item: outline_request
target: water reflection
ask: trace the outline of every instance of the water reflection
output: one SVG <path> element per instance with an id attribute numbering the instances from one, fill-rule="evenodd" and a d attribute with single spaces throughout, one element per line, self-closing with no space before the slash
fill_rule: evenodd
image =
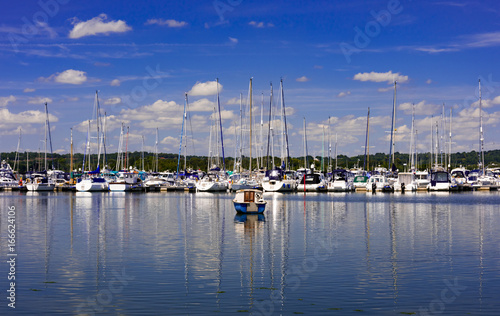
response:
<path id="1" fill-rule="evenodd" d="M 230 194 L 189 194 L 179 193 L 157 194 L 47 193 L 33 192 L 29 194 L 1 192 L 2 205 L 15 205 L 18 210 L 19 240 L 23 243 L 18 255 L 24 269 L 19 271 L 19 295 L 31 304 L 20 304 L 18 312 L 27 315 L 39 313 L 54 314 L 76 314 L 80 304 L 98 299 L 108 289 L 116 271 L 124 270 L 135 278 L 106 304 L 99 305 L 100 313 L 150 315 L 167 313 L 172 315 L 250 312 L 256 314 L 277 314 L 310 313 L 323 314 L 338 307 L 344 311 L 363 310 L 371 315 L 416 312 L 429 306 L 450 280 L 467 287 L 453 303 L 446 304 L 446 313 L 495 314 L 500 306 L 494 298 L 500 290 L 498 264 L 500 215 L 498 211 L 499 194 L 409 194 L 401 195 L 307 194 L 266 194 L 268 206 L 264 215 L 235 214 Z M 0 225 L 6 225 L 6 206 L 1 209 Z M 0 252 L 7 253 L 5 245 L 1 243 Z M 6 264 L 1 262 L 0 271 L 6 271 Z M 5 314 L 5 307 L 0 307 L 0 314 Z"/>

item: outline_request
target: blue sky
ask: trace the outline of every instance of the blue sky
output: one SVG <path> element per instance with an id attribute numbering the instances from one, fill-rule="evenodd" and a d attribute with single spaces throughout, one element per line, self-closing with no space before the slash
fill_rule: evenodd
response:
<path id="1" fill-rule="evenodd" d="M 397 103 L 397 136 L 396 151 L 409 152 L 412 103 L 416 105 L 415 116 L 419 152 L 430 151 L 430 133 L 432 117 L 440 117 L 444 103 L 446 115 L 453 111 L 453 152 L 477 150 L 479 137 L 478 78 L 482 81 L 485 146 L 487 150 L 500 148 L 496 136 L 500 131 L 500 78 L 498 58 L 500 51 L 500 8 L 496 1 L 315 1 L 261 1 L 227 0 L 186 2 L 172 1 L 121 1 L 119 5 L 110 1 L 41 0 L 5 4 L 0 16 L 0 116 L 1 151 L 16 151 L 20 127 L 22 131 L 21 150 L 36 151 L 43 146 L 44 102 L 48 102 L 54 151 L 69 152 L 70 127 L 74 130 L 75 151 L 84 151 L 87 121 L 91 118 L 95 91 L 99 90 L 101 109 L 107 113 L 107 151 L 117 151 L 120 123 L 130 127 L 129 150 L 141 150 L 143 135 L 146 150 L 154 150 L 155 132 L 159 128 L 159 151 L 174 153 L 178 151 L 185 91 L 189 93 L 192 140 L 188 154 L 207 155 L 212 111 L 216 97 L 215 79 L 219 78 L 226 155 L 233 155 L 235 150 L 235 126 L 239 121 L 239 94 L 247 98 L 249 79 L 253 78 L 254 117 L 260 121 L 261 94 L 265 96 L 265 124 L 268 116 L 270 81 L 274 87 L 274 104 L 279 106 L 279 81 L 283 77 L 291 153 L 294 157 L 303 155 L 303 119 L 306 118 L 309 154 L 321 155 L 323 131 L 328 135 L 328 117 L 330 117 L 330 135 L 338 135 L 338 153 L 350 155 L 363 154 L 367 108 L 371 107 L 370 130 L 370 152 L 389 152 L 389 134 L 393 100 L 393 80 L 398 80 Z"/>

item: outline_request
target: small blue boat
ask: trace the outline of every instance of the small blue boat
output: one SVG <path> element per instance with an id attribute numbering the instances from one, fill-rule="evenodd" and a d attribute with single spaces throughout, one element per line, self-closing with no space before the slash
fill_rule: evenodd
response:
<path id="1" fill-rule="evenodd" d="M 238 213 L 247 214 L 262 214 L 265 210 L 267 202 L 263 200 L 263 192 L 259 190 L 253 189 L 246 189 L 242 190 L 238 190 L 234 199 L 233 198 L 234 207 Z"/>

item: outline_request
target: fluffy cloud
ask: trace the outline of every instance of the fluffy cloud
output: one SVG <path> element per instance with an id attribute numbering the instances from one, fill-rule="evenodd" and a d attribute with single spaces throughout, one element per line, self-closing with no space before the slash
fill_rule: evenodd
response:
<path id="1" fill-rule="evenodd" d="M 336 96 L 340 98 L 341 98 L 351 94 L 351 92 L 349 91 L 345 92 L 341 92 Z"/>
<path id="2" fill-rule="evenodd" d="M 30 98 L 30 101 L 29 99 L 28 104 L 36 104 L 40 105 L 41 104 L 54 102 L 53 101 L 51 98 L 47 98 L 37 97 L 35 98 Z"/>
<path id="3" fill-rule="evenodd" d="M 0 107 L 4 107 L 8 105 L 8 103 L 13 102 L 17 101 L 16 100 L 16 98 L 12 95 L 8 96 L 10 97 L 0 97 Z"/>
<path id="4" fill-rule="evenodd" d="M 56 82 L 68 84 L 73 84 L 78 85 L 83 83 L 87 81 L 86 72 L 70 69 L 67 70 L 55 76 L 54 81 Z"/>
<path id="5" fill-rule="evenodd" d="M 33 92 L 36 90 L 34 89 L 30 88 L 26 88 L 22 91 L 25 93 Z"/>
<path id="6" fill-rule="evenodd" d="M 0 109 L 0 117 L 2 117 L 2 128 L 9 126 L 16 126 L 20 124 L 21 121 L 24 124 L 45 124 L 46 116 L 45 111 L 33 111 L 33 110 L 21 112 L 16 114 L 11 112 L 7 109 Z M 57 122 L 59 118 L 49 113 L 49 118 L 50 122 Z"/>
<path id="7" fill-rule="evenodd" d="M 189 104 L 189 111 L 197 111 L 208 112 L 213 111 L 214 107 L 215 105 L 216 107 L 216 103 L 204 98 L 201 99 L 196 101 Z"/>
<path id="8" fill-rule="evenodd" d="M 121 20 L 113 21 L 106 21 L 108 18 L 106 14 L 100 14 L 100 15 L 87 21 L 77 21 L 75 18 L 72 24 L 74 25 L 73 29 L 69 32 L 69 38 L 75 39 L 87 36 L 102 34 L 107 35 L 111 33 L 121 33 L 126 32 L 131 30 L 132 28 L 126 24 L 126 22 Z"/>
<path id="9" fill-rule="evenodd" d="M 493 99 L 483 99 L 481 103 L 481 106 L 484 108 L 488 108 L 492 107 L 496 105 L 500 105 L 500 96 L 498 96 Z M 472 104 L 473 107 L 479 107 L 479 100 Z"/>
<path id="10" fill-rule="evenodd" d="M 230 42 L 233 44 L 237 44 L 238 43 L 238 39 L 236 38 L 229 37 Z"/>
<path id="11" fill-rule="evenodd" d="M 298 78 L 295 80 L 298 82 L 306 82 L 311 80 L 305 76 L 303 76 Z"/>
<path id="12" fill-rule="evenodd" d="M 57 73 L 52 75 L 47 78 L 41 77 L 40 76 L 39 81 L 50 82 L 52 81 L 60 83 L 69 84 L 79 85 L 87 81 L 87 79 L 86 72 L 77 70 L 69 69 L 59 73 Z"/>
<path id="13" fill-rule="evenodd" d="M 120 80 L 116 79 L 115 79 L 111 81 L 110 85 L 113 86 L 120 86 L 121 84 Z"/>
<path id="14" fill-rule="evenodd" d="M 364 81 L 377 82 L 388 82 L 386 83 L 391 84 L 395 81 L 396 81 L 400 83 L 404 83 L 408 81 L 410 77 L 401 75 L 398 73 L 392 73 L 392 71 L 389 71 L 385 73 L 369 72 L 371 73 L 359 73 L 354 76 L 353 79 L 356 80 L 366 82 Z"/>
<path id="15" fill-rule="evenodd" d="M 191 96 L 206 96 L 213 95 L 217 94 L 217 82 L 215 81 L 208 81 L 203 83 L 201 82 L 197 82 L 188 93 Z M 218 87 L 218 91 L 221 92 L 223 87 L 219 82 Z"/>
<path id="16" fill-rule="evenodd" d="M 436 114 L 440 112 L 442 107 L 439 105 L 426 103 L 425 99 L 415 105 L 415 115 L 432 115 Z M 398 109 L 404 111 L 404 114 L 408 115 L 412 115 L 412 110 L 413 104 L 408 102 L 399 105 Z"/>
<path id="17" fill-rule="evenodd" d="M 188 25 L 188 23 L 184 21 L 177 21 L 173 19 L 164 20 L 162 19 L 150 19 L 144 24 L 148 25 L 152 25 L 154 24 L 162 26 L 166 26 L 172 28 L 180 28 Z"/>

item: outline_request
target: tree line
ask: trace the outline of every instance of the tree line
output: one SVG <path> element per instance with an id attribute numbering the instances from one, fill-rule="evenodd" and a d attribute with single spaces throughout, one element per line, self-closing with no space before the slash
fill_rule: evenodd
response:
<path id="1" fill-rule="evenodd" d="M 362 169 L 365 164 L 365 156 L 361 155 L 349 157 L 345 155 L 338 155 L 336 159 L 332 157 L 311 156 L 303 157 L 291 157 L 287 164 L 289 168 L 295 170 L 300 168 L 309 167 L 314 164 L 316 169 L 325 171 L 337 168 L 342 169 L 358 167 Z M 10 152 L 0 154 L 0 158 L 7 161 L 18 173 L 25 173 L 31 171 L 42 171 L 44 167 L 44 158 L 43 154 Z M 156 171 L 156 157 L 154 153 L 144 153 L 136 151 L 128 153 L 126 160 L 126 166 L 141 169 L 144 165 L 144 171 Z M 478 168 L 480 159 L 478 151 L 452 153 L 451 158 L 451 168 L 462 166 L 468 169 Z M 207 156 L 187 156 L 184 164 L 184 157 L 180 158 L 180 170 L 184 170 L 184 165 L 191 169 L 207 171 L 209 161 Z M 56 169 L 70 172 L 70 154 L 53 154 L 48 156 L 47 165 L 49 169 Z M 158 171 L 176 171 L 179 160 L 178 154 L 158 153 Z M 372 170 L 377 167 L 383 167 L 389 169 L 389 155 L 383 153 L 369 154 L 367 170 Z M 485 151 L 485 166 L 490 167 L 500 167 L 500 150 Z M 409 170 L 409 154 L 395 152 L 395 166 L 400 171 Z M 262 157 L 257 162 L 257 158 L 252 158 L 252 169 L 259 167 L 265 169 L 273 167 L 272 157 Z M 420 171 L 431 167 L 430 153 L 422 153 L 418 156 L 417 167 Z M 111 170 L 116 170 L 117 153 L 107 153 L 104 165 Z M 227 156 L 223 161 L 220 157 L 218 166 L 222 169 L 224 163 L 226 170 L 233 170 L 235 165 L 235 159 Z M 73 170 L 82 170 L 84 155 L 79 153 L 73 155 Z M 92 155 L 85 158 L 90 160 L 94 169 L 97 164 L 97 155 Z M 249 157 L 243 157 L 242 168 L 247 169 L 250 162 Z M 274 158 L 274 166 L 281 166 L 282 162 L 279 158 Z M 441 161 L 442 155 L 437 161 Z M 443 161 L 447 160 L 443 157 Z"/>

